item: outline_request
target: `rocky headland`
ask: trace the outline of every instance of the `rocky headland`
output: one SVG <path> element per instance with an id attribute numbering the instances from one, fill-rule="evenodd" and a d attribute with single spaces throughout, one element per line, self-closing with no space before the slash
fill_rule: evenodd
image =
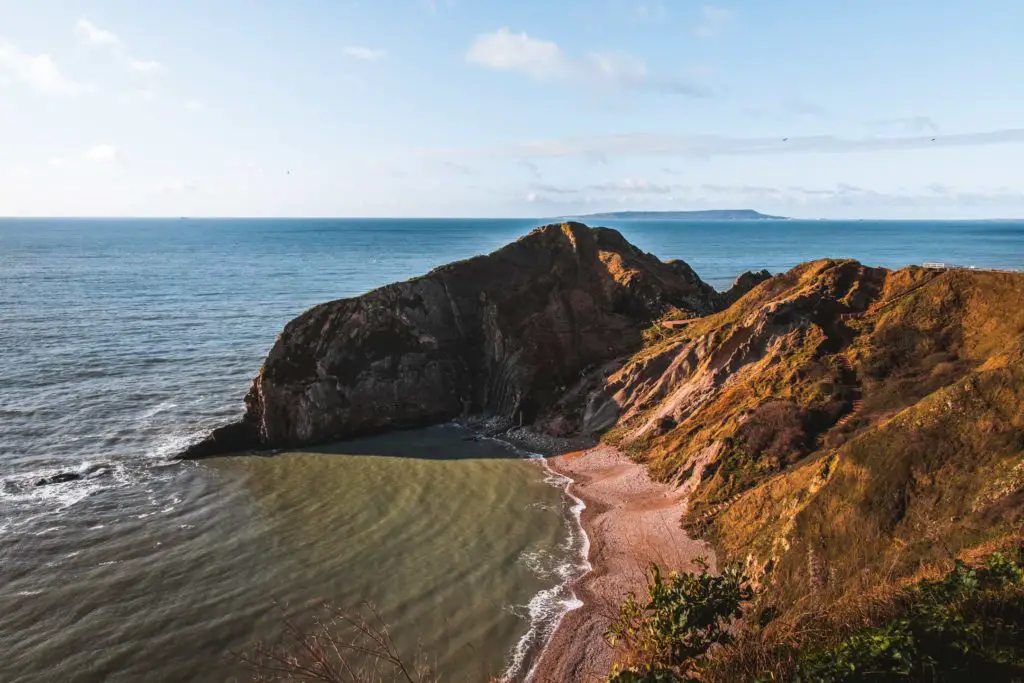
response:
<path id="1" fill-rule="evenodd" d="M 424 276 L 383 287 L 359 297 L 326 303 L 308 310 L 284 328 L 245 398 L 246 412 L 241 422 L 218 429 L 183 455 L 194 458 L 257 448 L 298 447 L 382 430 L 440 423 L 464 415 L 487 414 L 515 424 L 532 423 L 586 370 L 634 353 L 643 343 L 643 329 L 664 314 L 704 315 L 721 308 L 723 298 L 681 261 L 664 262 L 635 248 L 614 230 L 568 223 L 542 227 L 491 254 L 440 267 Z"/>

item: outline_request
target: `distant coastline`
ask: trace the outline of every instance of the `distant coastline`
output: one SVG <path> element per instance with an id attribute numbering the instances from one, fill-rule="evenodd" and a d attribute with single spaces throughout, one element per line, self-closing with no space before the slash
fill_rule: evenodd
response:
<path id="1" fill-rule="evenodd" d="M 702 221 L 713 220 L 789 220 L 789 218 L 764 214 L 752 209 L 727 209 L 723 210 L 675 211 L 630 211 L 597 213 L 578 216 L 567 216 L 562 218 L 601 220 L 611 219 L 620 220 L 698 220 Z"/>

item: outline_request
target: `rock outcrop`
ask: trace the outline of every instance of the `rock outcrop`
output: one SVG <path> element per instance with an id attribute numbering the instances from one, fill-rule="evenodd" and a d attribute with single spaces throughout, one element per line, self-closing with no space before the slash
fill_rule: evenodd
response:
<path id="1" fill-rule="evenodd" d="M 470 413 L 497 416 L 511 423 L 534 421 L 587 369 L 630 354 L 642 347 L 644 327 L 668 311 L 704 315 L 721 308 L 723 298 L 681 261 L 664 262 L 632 246 L 617 231 L 569 223 L 544 226 L 492 254 L 440 267 L 422 277 L 383 287 L 359 297 L 318 305 L 287 324 L 245 397 L 246 411 L 242 422 L 222 427 L 182 454 L 189 459 L 256 448 L 296 447 L 387 429 L 439 423 Z"/>
<path id="2" fill-rule="evenodd" d="M 723 293 L 723 298 L 726 305 L 730 305 L 741 298 L 759 284 L 771 278 L 772 274 L 766 270 L 762 270 L 757 272 L 749 271 L 743 273 L 737 277 L 730 289 Z"/>

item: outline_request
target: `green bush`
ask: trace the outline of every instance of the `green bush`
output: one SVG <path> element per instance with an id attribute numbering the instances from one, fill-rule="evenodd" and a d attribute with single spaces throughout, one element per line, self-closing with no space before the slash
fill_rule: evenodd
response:
<path id="1" fill-rule="evenodd" d="M 800 683 L 834 683 L 860 681 L 1024 681 L 1024 564 L 994 552 L 982 567 L 970 567 L 959 560 L 951 572 L 942 580 L 921 582 L 911 593 L 906 615 L 883 626 L 861 629 L 833 647 L 810 652 L 800 657 L 796 679 Z"/>
<path id="2" fill-rule="evenodd" d="M 708 572 L 708 564 L 699 559 L 700 573 L 670 573 L 666 579 L 657 565 L 651 565 L 647 600 L 640 603 L 632 592 L 620 606 L 619 615 L 606 632 L 606 638 L 613 647 L 622 646 L 626 654 L 626 664 L 617 664 L 609 680 L 613 683 L 672 683 L 691 679 L 703 659 L 714 645 L 732 643 L 732 637 L 727 629 L 732 619 L 742 617 L 742 604 L 752 599 L 753 593 L 740 565 L 730 566 L 717 575 Z"/>

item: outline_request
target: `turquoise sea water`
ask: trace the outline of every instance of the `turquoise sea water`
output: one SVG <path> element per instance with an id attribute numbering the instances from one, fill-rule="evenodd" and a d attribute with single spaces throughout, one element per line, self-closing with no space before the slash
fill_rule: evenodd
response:
<path id="1" fill-rule="evenodd" d="M 463 647 L 485 623 L 487 636 L 472 645 L 490 673 L 512 664 L 512 652 L 568 598 L 556 592 L 576 553 L 567 503 L 542 469 L 494 446 L 477 452 L 454 433 L 381 442 L 370 450 L 391 451 L 391 458 L 345 460 L 339 454 L 298 454 L 292 469 L 264 461 L 177 465 L 167 458 L 208 428 L 239 416 L 246 387 L 283 324 L 307 307 L 425 272 L 436 265 L 493 250 L 530 230 L 539 220 L 1 220 L 0 225 L 0 650 L 13 653 L 1 680 L 224 680 L 232 670 L 222 654 L 270 632 L 268 586 L 303 606 L 317 600 L 350 601 L 373 591 L 380 558 L 366 561 L 347 538 L 294 530 L 324 520 L 375 526 L 353 508 L 397 511 L 379 531 L 390 534 L 414 518 L 423 526 L 406 540 L 409 563 L 435 563 L 423 585 L 407 577 L 396 593 L 379 596 L 397 621 L 444 613 L 459 617 L 431 628 L 433 651 L 455 675 L 468 675 Z M 775 273 L 814 257 L 855 257 L 868 264 L 892 267 L 931 261 L 996 268 L 1024 269 L 1024 222 L 714 222 L 608 221 L 638 246 L 663 258 L 682 258 L 715 287 L 724 288 L 743 270 L 767 268 Z M 392 482 L 410 471 L 453 488 L 448 505 L 430 511 L 460 521 L 435 527 L 419 508 L 390 499 L 394 484 L 382 484 L 380 496 L 333 492 L 310 482 L 361 480 Z M 532 525 L 510 534 L 507 518 L 479 514 L 488 504 L 522 512 Z M 36 480 L 61 472 L 82 473 L 79 480 L 38 488 Z M 521 483 L 510 498 L 486 484 L 506 475 Z M 421 450 L 428 443 L 450 470 L 423 467 Z M 357 592 L 327 579 L 317 566 L 346 572 Z M 506 537 L 507 545 L 475 544 L 461 555 L 466 538 Z M 463 569 L 479 563 L 489 570 L 467 584 Z M 453 561 L 449 580 L 434 551 L 440 546 Z M 188 672 L 177 668 L 185 651 L 193 653 Z M 459 599 L 479 606 L 475 612 L 454 609 Z M 285 565 L 306 557 L 301 572 Z M 548 605 L 530 598 L 547 590 Z"/>

